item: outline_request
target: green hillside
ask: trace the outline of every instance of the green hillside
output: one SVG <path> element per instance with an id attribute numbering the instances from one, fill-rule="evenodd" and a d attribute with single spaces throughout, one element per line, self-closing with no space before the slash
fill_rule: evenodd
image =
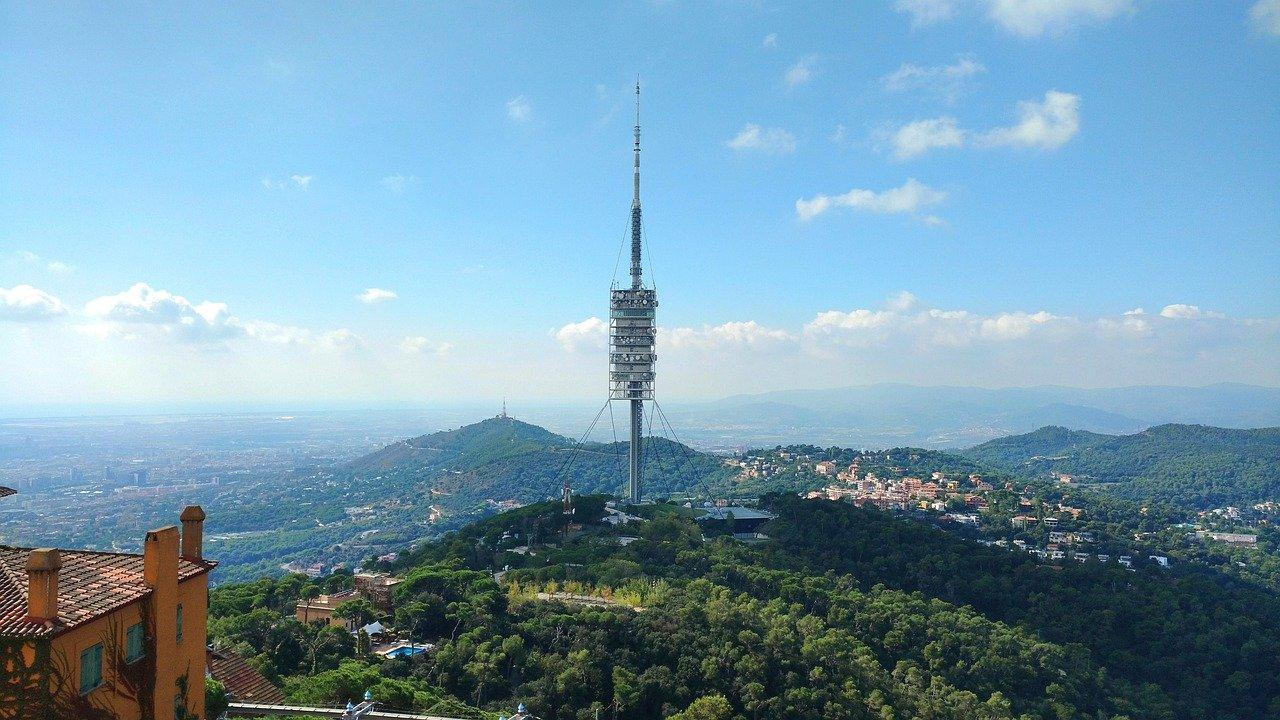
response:
<path id="1" fill-rule="evenodd" d="M 495 417 L 456 430 L 434 433 L 395 444 L 350 463 L 346 468 L 360 478 L 376 474 L 393 486 L 428 482 L 441 505 L 460 508 L 490 498 L 533 502 L 559 494 L 563 480 L 569 480 L 576 492 L 620 494 L 627 474 L 627 448 L 625 443 L 578 443 L 537 426 L 507 417 Z M 661 437 L 648 437 L 643 446 L 645 494 L 656 496 L 727 489 L 731 474 L 717 458 Z"/>
<path id="2" fill-rule="evenodd" d="M 1060 427 L 1045 427 L 1031 433 L 989 441 L 962 453 L 967 457 L 1027 478 L 1047 478 L 1053 472 L 1070 474 L 1083 483 L 1105 484 L 1106 491 L 1137 500 L 1162 500 L 1185 508 L 1203 508 L 1227 505 L 1247 505 L 1266 500 L 1280 499 L 1280 428 L 1231 429 L 1192 425 L 1160 425 L 1132 435 L 1110 435 L 1070 430 Z"/>
<path id="3" fill-rule="evenodd" d="M 1092 564 L 1051 567 L 1020 553 L 979 546 L 916 522 L 843 504 L 772 495 L 765 503 L 779 516 L 764 528 L 774 539 L 760 546 L 703 538 L 683 508 L 665 504 L 639 508 L 649 521 L 619 529 L 596 523 L 604 498 L 579 497 L 573 520 L 586 526 L 568 534 L 557 502 L 541 503 L 486 519 L 382 567 L 404 577 L 390 621 L 438 647 L 413 661 L 362 659 L 357 650 L 334 639 L 319 660 L 273 653 L 270 644 L 291 633 L 304 648 L 317 643 L 287 615 L 291 600 L 315 585 L 342 586 L 349 578 L 267 580 L 215 590 L 211 603 L 212 636 L 252 657 L 297 700 L 337 703 L 360 677 L 398 695 L 392 710 L 471 706 L 496 715 L 521 702 L 546 720 L 698 718 L 737 720 L 918 718 L 951 719 L 1239 720 L 1276 717 L 1280 704 L 1280 600 L 1273 594 L 1196 567 L 1136 570 Z M 638 538 L 621 547 L 621 534 Z"/>

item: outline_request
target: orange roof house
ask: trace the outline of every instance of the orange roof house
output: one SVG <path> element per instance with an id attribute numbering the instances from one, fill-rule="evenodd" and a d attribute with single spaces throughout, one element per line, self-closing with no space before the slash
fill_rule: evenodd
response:
<path id="1" fill-rule="evenodd" d="M 204 720 L 204 685 L 208 574 L 217 564 L 201 557 L 204 511 L 193 505 L 182 512 L 182 533 L 174 525 L 147 532 L 142 554 L 0 546 L 0 720 L 44 720 L 50 718 L 133 720 L 145 717 L 157 720 Z"/>
<path id="2" fill-rule="evenodd" d="M 224 685 L 229 699 L 234 702 L 274 705 L 284 705 L 286 700 L 284 693 L 263 676 L 238 655 L 228 649 L 209 647 L 206 655 L 208 674 Z"/>

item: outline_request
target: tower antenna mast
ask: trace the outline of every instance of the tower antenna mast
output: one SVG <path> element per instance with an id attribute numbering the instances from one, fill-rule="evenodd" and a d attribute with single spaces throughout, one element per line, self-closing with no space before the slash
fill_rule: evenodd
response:
<path id="1" fill-rule="evenodd" d="M 642 215 L 640 195 L 640 83 L 636 82 L 636 120 L 634 128 L 633 163 L 633 193 L 630 222 L 631 236 L 631 288 L 610 290 L 610 400 L 628 400 L 630 408 L 629 460 L 627 493 L 628 500 L 634 503 L 641 500 L 643 402 L 654 398 L 656 318 L 656 289 L 644 289 L 642 275 Z"/>

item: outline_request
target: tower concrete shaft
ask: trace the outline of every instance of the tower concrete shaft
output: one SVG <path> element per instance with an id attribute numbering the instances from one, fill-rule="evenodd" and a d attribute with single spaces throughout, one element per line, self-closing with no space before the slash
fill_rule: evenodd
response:
<path id="1" fill-rule="evenodd" d="M 633 162 L 633 195 L 630 220 L 631 242 L 630 289 L 611 289 L 610 336 L 610 399 L 628 400 L 630 408 L 630 428 L 627 496 L 631 502 L 639 502 L 642 492 L 643 401 L 653 399 L 657 302 L 655 289 L 644 289 L 642 274 L 642 213 L 640 197 L 640 156 L 639 83 L 636 87 L 636 123 L 634 129 Z"/>

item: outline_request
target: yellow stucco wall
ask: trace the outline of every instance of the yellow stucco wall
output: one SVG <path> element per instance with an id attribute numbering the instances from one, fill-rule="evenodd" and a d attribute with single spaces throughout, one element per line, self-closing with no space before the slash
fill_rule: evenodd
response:
<path id="1" fill-rule="evenodd" d="M 156 676 L 160 679 L 154 694 L 155 720 L 174 720 L 174 700 L 178 692 L 174 677 L 186 676 L 188 686 L 186 709 L 195 717 L 204 720 L 204 694 L 205 650 L 207 642 L 207 572 L 179 583 L 174 602 L 154 592 L 156 634 L 154 647 Z M 104 646 L 103 684 L 85 696 L 94 706 L 108 710 L 120 720 L 138 720 L 141 716 L 138 701 L 122 682 L 111 655 L 113 645 L 123 657 L 127 628 L 141 621 L 143 602 L 139 601 L 59 635 L 50 642 L 53 661 L 66 678 L 65 692 L 80 693 L 80 652 L 98 643 Z M 176 643 L 176 615 L 179 602 L 183 607 L 183 641 Z"/>

